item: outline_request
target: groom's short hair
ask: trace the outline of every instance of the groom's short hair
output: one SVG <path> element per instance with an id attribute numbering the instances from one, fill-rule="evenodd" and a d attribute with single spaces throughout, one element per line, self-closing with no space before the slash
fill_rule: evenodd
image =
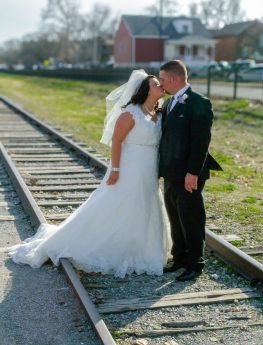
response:
<path id="1" fill-rule="evenodd" d="M 172 60 L 168 62 L 163 64 L 160 68 L 160 70 L 163 70 L 169 73 L 170 74 L 174 74 L 181 78 L 182 79 L 187 80 L 187 70 L 185 64 L 180 60 Z"/>

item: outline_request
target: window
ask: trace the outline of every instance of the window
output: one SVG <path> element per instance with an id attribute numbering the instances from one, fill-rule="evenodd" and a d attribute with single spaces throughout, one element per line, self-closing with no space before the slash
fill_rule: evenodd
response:
<path id="1" fill-rule="evenodd" d="M 185 46 L 179 46 L 179 52 L 181 56 L 184 56 L 185 54 Z"/>
<path id="2" fill-rule="evenodd" d="M 185 34 L 189 34 L 193 33 L 193 21 L 188 19 L 177 19 L 173 21 L 173 23 L 175 30 L 179 33 Z"/>
<path id="3" fill-rule="evenodd" d="M 192 54 L 193 56 L 197 56 L 198 54 L 198 46 L 196 45 L 195 44 L 192 48 Z"/>
<path id="4" fill-rule="evenodd" d="M 187 25 L 183 25 L 182 30 L 183 28 L 183 33 L 188 33 L 189 31 L 189 26 Z"/>

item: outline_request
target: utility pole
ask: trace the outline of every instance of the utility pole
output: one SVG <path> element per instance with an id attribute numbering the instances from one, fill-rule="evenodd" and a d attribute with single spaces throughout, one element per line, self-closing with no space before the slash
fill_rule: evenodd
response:
<path id="1" fill-rule="evenodd" d="M 98 37 L 97 33 L 98 32 L 94 33 L 93 40 L 93 63 L 96 65 L 98 62 Z"/>
<path id="2" fill-rule="evenodd" d="M 164 0 L 160 0 L 160 18 L 163 18 L 163 6 Z"/>
<path id="3" fill-rule="evenodd" d="M 160 0 L 160 9 L 159 24 L 160 26 L 159 31 L 160 41 L 159 45 L 160 43 L 160 50 L 163 50 L 164 49 L 162 44 L 161 41 L 163 33 L 163 14 L 164 0 Z M 164 57 L 164 52 L 162 52 L 162 60 Z"/>

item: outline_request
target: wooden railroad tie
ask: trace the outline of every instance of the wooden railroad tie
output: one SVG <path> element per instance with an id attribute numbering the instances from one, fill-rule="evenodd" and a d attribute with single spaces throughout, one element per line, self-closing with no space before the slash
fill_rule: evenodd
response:
<path id="1" fill-rule="evenodd" d="M 116 300 L 109 301 L 98 305 L 99 312 L 104 313 L 119 313 L 137 310 L 142 309 L 155 309 L 169 307 L 173 307 L 187 305 L 210 304 L 214 303 L 218 303 L 231 302 L 237 300 L 242 300 L 252 298 L 258 298 L 262 297 L 262 294 L 254 290 L 249 288 L 245 288 L 241 289 L 237 288 L 238 289 L 219 290 L 191 293 L 180 293 L 171 295 L 167 295 L 163 297 L 153 296 L 147 296 L 139 298 L 126 299 Z"/>
<path id="2" fill-rule="evenodd" d="M 119 330 L 119 331 L 121 335 L 125 335 L 141 337 L 152 337 L 169 336 L 184 333 L 190 333 L 203 332 L 221 330 L 228 329 L 241 328 L 245 328 L 253 326 L 263 326 L 263 322 L 256 322 L 252 323 L 247 323 L 243 325 L 239 324 L 235 325 L 213 326 L 209 327 L 204 326 L 198 327 L 192 327 L 194 328 L 187 327 L 171 329 L 161 329 L 145 330 L 139 331 L 125 330 Z"/>

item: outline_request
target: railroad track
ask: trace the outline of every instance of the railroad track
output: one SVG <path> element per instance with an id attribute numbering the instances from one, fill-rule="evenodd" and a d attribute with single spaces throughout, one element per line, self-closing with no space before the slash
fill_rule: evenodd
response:
<path id="1" fill-rule="evenodd" d="M 94 328 L 103 344 L 115 344 L 112 334 L 120 337 L 118 344 L 132 344 L 134 337 L 168 337 L 177 334 L 204 332 L 204 331 L 219 332 L 226 329 L 233 329 L 241 327 L 239 323 L 232 324 L 224 320 L 223 325 L 213 326 L 199 319 L 181 322 L 157 322 L 163 312 L 173 313 L 174 308 L 194 308 L 201 305 L 216 305 L 225 302 L 233 302 L 260 298 L 262 293 L 248 286 L 247 282 L 238 277 L 236 285 L 232 282 L 219 289 L 225 284 L 219 284 L 216 272 L 226 269 L 217 260 L 209 259 L 211 263 L 208 273 L 215 278 L 213 282 L 198 287 L 198 292 L 191 291 L 191 284 L 177 283 L 177 288 L 171 288 L 174 275 L 170 274 L 155 278 L 133 275 L 122 280 L 97 274 L 87 274 L 75 271 L 67 259 L 61 259 L 61 265 L 82 303 Z M 41 223 L 46 222 L 58 223 L 64 220 L 76 208 L 87 199 L 92 191 L 98 186 L 107 166 L 106 162 L 94 153 L 73 142 L 69 135 L 63 135 L 17 105 L 0 96 L 0 153 L 18 194 L 33 223 L 37 226 Z M 244 252 L 222 239 L 207 228 L 206 235 L 206 241 L 209 251 L 214 253 L 247 278 L 257 281 L 263 281 L 263 265 Z M 136 318 L 152 319 L 151 313 L 155 313 L 151 329 L 147 329 L 141 324 L 136 324 Z M 254 320 L 250 326 L 257 326 L 262 325 L 263 319 L 258 323 Z M 111 329 L 111 334 L 102 318 L 101 313 Z M 128 328 L 122 325 L 135 325 Z"/>

